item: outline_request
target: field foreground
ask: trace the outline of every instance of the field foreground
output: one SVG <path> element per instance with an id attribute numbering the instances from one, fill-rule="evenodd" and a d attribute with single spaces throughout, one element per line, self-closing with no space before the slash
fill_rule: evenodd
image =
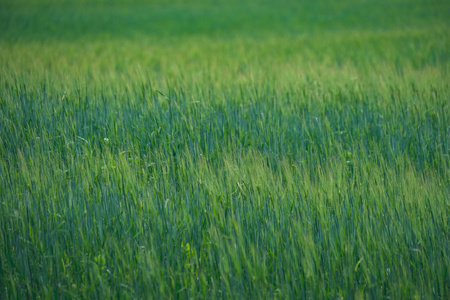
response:
<path id="1" fill-rule="evenodd" d="M 0 5 L 0 298 L 208 298 L 450 299 L 450 120 L 449 51 L 450 5 L 448 1 L 314 1 L 146 1 L 105 1 L 1 0 Z"/>

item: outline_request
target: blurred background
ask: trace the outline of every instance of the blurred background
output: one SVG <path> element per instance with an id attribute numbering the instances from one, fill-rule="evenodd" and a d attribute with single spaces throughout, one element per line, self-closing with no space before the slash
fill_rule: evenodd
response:
<path id="1" fill-rule="evenodd" d="M 106 1 L 2 0 L 0 6 L 0 61 L 3 71 L 20 69 L 23 77 L 32 76 L 51 77 L 54 84 L 69 74 L 71 79 L 108 81 L 108 77 L 140 77 L 162 84 L 167 81 L 203 81 L 209 79 L 217 83 L 260 81 L 268 78 L 285 82 L 307 77 L 313 81 L 326 77 L 335 82 L 357 78 L 371 82 L 382 73 L 386 80 L 392 80 L 393 73 L 406 73 L 414 77 L 414 71 L 434 68 L 438 76 L 447 76 L 448 64 L 450 6 L 447 1 L 396 0 L 390 1 L 358 0 L 328 1 L 273 1 L 257 0 L 237 1 L 233 0 L 153 1 Z"/>

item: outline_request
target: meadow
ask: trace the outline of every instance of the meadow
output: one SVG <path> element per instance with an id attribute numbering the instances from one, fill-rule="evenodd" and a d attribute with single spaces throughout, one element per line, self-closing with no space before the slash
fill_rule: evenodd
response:
<path id="1" fill-rule="evenodd" d="M 450 2 L 441 0 L 372 0 L 312 1 L 220 0 L 112 1 L 0 0 L 0 299 L 113 298 L 136 299 L 450 299 L 450 60 Z"/>

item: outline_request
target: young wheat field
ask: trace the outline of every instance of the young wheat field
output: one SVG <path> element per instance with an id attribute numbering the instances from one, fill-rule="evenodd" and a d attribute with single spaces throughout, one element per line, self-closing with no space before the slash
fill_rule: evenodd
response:
<path id="1" fill-rule="evenodd" d="M 197 0 L 136 1 L 128 0 L 0 0 L 0 299 L 113 299 L 450 299 L 450 1 L 441 0 L 343 0 L 339 1 Z"/>

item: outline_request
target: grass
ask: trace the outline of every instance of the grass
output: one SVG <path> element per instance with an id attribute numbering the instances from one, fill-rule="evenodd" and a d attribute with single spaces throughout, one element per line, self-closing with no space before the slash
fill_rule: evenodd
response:
<path id="1" fill-rule="evenodd" d="M 449 67 L 449 34 L 450 6 L 446 1 L 304 1 L 166 1 L 162 2 L 114 1 L 3 1 L 0 9 L 0 298 L 257 298 L 446 299 L 450 296 Z"/>

